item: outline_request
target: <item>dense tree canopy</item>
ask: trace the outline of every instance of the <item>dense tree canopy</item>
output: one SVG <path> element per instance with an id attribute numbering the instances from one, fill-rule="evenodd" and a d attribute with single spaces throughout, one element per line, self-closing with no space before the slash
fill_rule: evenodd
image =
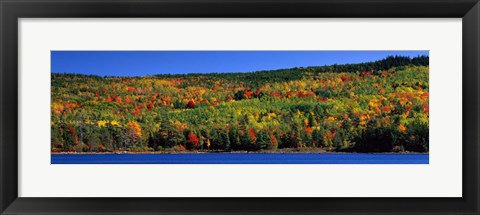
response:
<path id="1" fill-rule="evenodd" d="M 122 150 L 139 152 L 156 151 L 164 152 L 193 151 L 260 151 L 320 149 L 328 151 L 383 152 L 395 152 L 406 151 L 427 152 L 429 137 L 429 69 L 427 56 L 412 58 L 397 56 L 375 62 L 287 69 L 246 73 L 193 74 L 183 75 L 162 75 L 139 77 L 106 77 L 66 74 L 51 74 L 51 146 L 53 152 L 71 151 L 84 152 L 109 152 Z"/>

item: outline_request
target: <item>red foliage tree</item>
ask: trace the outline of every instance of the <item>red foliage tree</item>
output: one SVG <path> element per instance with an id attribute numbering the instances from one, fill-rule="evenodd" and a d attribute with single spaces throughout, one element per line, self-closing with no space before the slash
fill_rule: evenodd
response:
<path id="1" fill-rule="evenodd" d="M 195 134 L 191 133 L 188 135 L 188 139 L 187 141 L 192 144 L 194 148 L 197 148 L 199 141 L 198 137 Z"/>
<path id="2" fill-rule="evenodd" d="M 311 134 L 313 133 L 313 129 L 310 127 L 306 127 L 305 130 L 306 133 Z"/>
<path id="3" fill-rule="evenodd" d="M 79 142 L 78 141 L 78 135 L 77 137 L 76 132 L 72 125 L 70 124 L 68 128 L 68 131 L 74 138 L 75 143 Z"/>
<path id="4" fill-rule="evenodd" d="M 244 94 L 247 99 L 250 99 L 252 96 L 253 92 L 251 91 L 245 91 L 245 93 Z"/>
<path id="5" fill-rule="evenodd" d="M 273 97 L 277 98 L 281 98 L 281 93 L 277 91 L 270 93 L 270 96 Z"/>
<path id="6" fill-rule="evenodd" d="M 126 97 L 124 101 L 125 104 L 130 104 L 132 101 L 129 96 L 126 96 Z"/>
<path id="7" fill-rule="evenodd" d="M 115 100 L 116 103 L 121 104 L 123 103 L 121 97 L 116 97 Z"/>
<path id="8" fill-rule="evenodd" d="M 270 139 L 270 146 L 273 147 L 277 146 L 278 142 L 276 136 L 272 134 L 269 135 Z"/>
<path id="9" fill-rule="evenodd" d="M 133 115 L 136 116 L 140 115 L 140 110 L 138 106 L 136 104 L 135 107 L 135 113 L 134 111 Z"/>
<path id="10" fill-rule="evenodd" d="M 382 111 L 386 113 L 390 113 L 391 111 L 390 107 L 386 106 L 383 106 L 382 109 Z"/>
<path id="11" fill-rule="evenodd" d="M 248 132 L 249 130 L 249 136 L 253 141 L 255 144 L 256 140 L 256 135 L 254 129 L 250 128 L 249 128 Z"/>
<path id="12" fill-rule="evenodd" d="M 127 89 L 128 93 L 129 91 L 130 93 L 135 91 L 137 89 L 134 87 L 128 86 Z"/>
<path id="13" fill-rule="evenodd" d="M 195 103 L 193 99 L 191 100 L 187 103 L 187 108 L 193 109 L 194 107 L 195 109 Z"/>

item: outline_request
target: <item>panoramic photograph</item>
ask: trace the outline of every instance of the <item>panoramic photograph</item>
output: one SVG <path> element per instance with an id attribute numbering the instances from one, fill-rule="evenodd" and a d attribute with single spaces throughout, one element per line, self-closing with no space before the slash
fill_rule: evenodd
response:
<path id="1" fill-rule="evenodd" d="M 51 51 L 51 164 L 429 164 L 429 50 L 409 51 Z"/>

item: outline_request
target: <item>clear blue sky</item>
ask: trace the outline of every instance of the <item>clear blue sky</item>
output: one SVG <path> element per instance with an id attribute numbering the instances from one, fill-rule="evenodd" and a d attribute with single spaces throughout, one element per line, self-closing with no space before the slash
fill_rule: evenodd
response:
<path id="1" fill-rule="evenodd" d="M 271 70 L 285 68 L 328 65 L 350 63 L 359 63 L 379 60 L 391 55 L 395 55 L 415 57 L 421 55 L 428 55 L 429 51 L 51 51 L 51 73 L 58 73 L 93 74 L 103 76 L 141 76 L 159 74 L 172 74 L 224 72 L 249 72 L 263 70 Z"/>

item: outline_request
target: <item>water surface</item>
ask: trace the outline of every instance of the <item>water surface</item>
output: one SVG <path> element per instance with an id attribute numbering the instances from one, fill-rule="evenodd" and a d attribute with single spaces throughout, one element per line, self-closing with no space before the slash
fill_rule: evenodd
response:
<path id="1" fill-rule="evenodd" d="M 429 164 L 429 154 L 363 154 L 359 153 L 345 154 L 303 154 L 299 153 L 283 154 L 235 153 L 210 153 L 206 154 L 51 154 L 51 164 Z"/>

